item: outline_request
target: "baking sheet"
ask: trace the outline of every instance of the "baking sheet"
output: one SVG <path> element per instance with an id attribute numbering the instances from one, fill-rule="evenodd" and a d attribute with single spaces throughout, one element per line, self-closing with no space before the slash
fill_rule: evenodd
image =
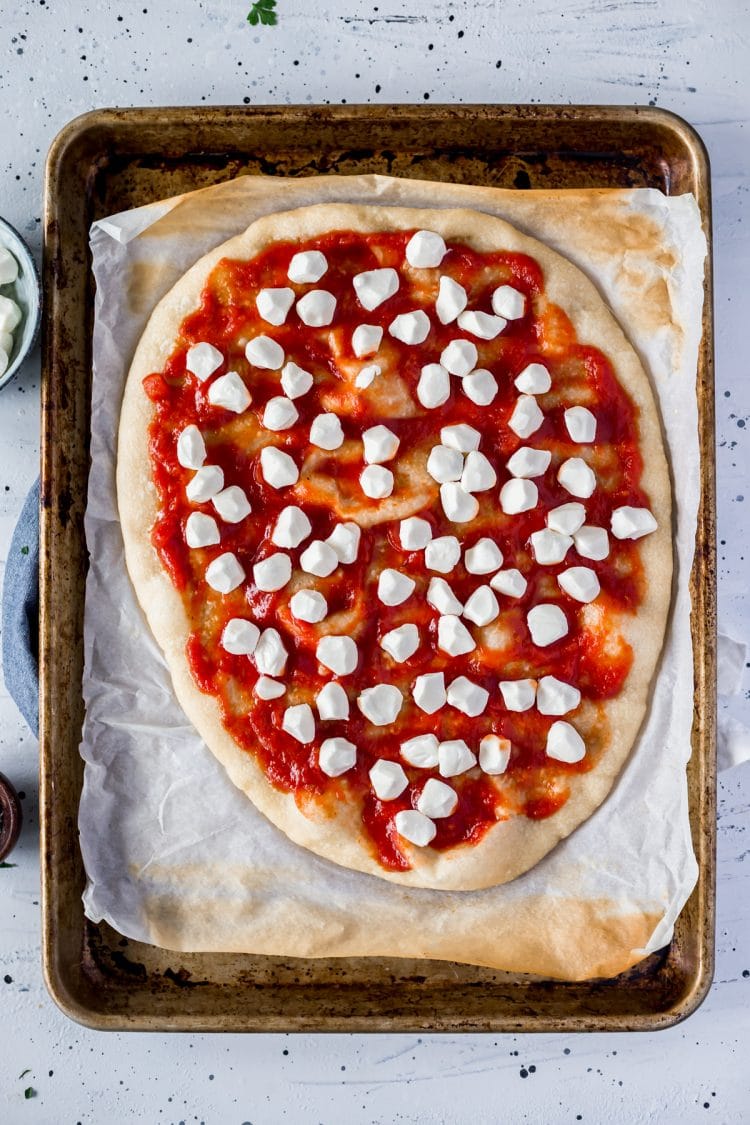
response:
<path id="1" fill-rule="evenodd" d="M 564 212 L 549 209 L 543 192 L 518 193 L 484 189 L 481 204 L 562 250 L 594 277 L 654 375 L 676 480 L 677 575 L 673 615 L 656 697 L 639 744 L 611 797 L 593 817 L 531 872 L 508 886 L 466 894 L 407 890 L 330 864 L 292 845 L 235 790 L 177 709 L 164 663 L 151 638 L 122 567 L 122 548 L 114 502 L 113 447 L 120 393 L 132 350 L 154 303 L 195 259 L 263 213 L 329 198 L 426 206 L 463 204 L 467 188 L 430 183 L 363 177 L 283 181 L 248 177 L 211 189 L 210 209 L 206 191 L 108 219 L 91 231 L 97 294 L 92 415 L 92 465 L 86 528 L 91 559 L 86 606 L 84 697 L 88 708 L 81 746 L 86 766 L 80 821 L 82 849 L 89 881 L 85 896 L 86 913 L 94 920 L 105 919 L 125 935 L 173 948 L 328 956 L 373 953 L 488 962 L 473 949 L 472 933 L 497 934 L 494 967 L 529 969 L 514 960 L 514 934 L 532 929 L 539 935 L 534 971 L 561 977 L 611 975 L 668 942 L 674 920 L 698 874 L 690 843 L 684 765 L 690 753 L 693 679 L 688 587 L 700 486 L 695 380 L 705 248 L 697 207 L 691 195 L 667 199 L 656 191 L 569 192 Z M 384 911 L 396 916 L 403 937 L 398 949 L 377 946 L 377 921 Z M 601 260 L 582 260 L 576 239 L 593 223 L 600 234 Z M 625 255 L 613 259 L 607 247 L 614 222 L 634 233 Z M 675 261 L 655 260 L 648 230 L 658 230 L 675 249 Z M 654 331 L 654 303 L 660 300 L 679 328 Z"/>

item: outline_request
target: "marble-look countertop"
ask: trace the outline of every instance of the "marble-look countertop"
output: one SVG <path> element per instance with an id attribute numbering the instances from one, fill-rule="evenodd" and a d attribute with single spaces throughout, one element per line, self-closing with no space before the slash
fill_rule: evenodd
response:
<path id="1" fill-rule="evenodd" d="M 743 0 L 572 0 L 554 5 L 545 0 L 411 0 L 411 4 L 278 0 L 278 26 L 252 28 L 245 22 L 250 0 L 117 0 L 105 5 L 56 0 L 0 1 L 0 211 L 40 254 L 42 176 L 47 147 L 65 121 L 91 108 L 115 105 L 354 102 L 558 102 L 652 104 L 675 110 L 696 125 L 709 147 L 713 171 L 716 273 L 717 443 L 721 622 L 738 640 L 750 638 L 746 553 L 750 551 L 748 462 L 750 405 L 746 334 L 750 313 L 750 174 L 749 9 Z M 681 1026 L 653 1035 L 525 1036 L 101 1035 L 79 1027 L 60 1014 L 46 994 L 40 971 L 37 815 L 37 746 L 4 690 L 0 688 L 0 766 L 22 791 L 27 822 L 10 867 L 0 869 L 0 1121 L 5 1123 L 146 1122 L 254 1123 L 315 1122 L 741 1122 L 750 1120 L 750 819 L 750 764 L 721 775 L 719 789 L 717 965 L 714 987 L 701 1009 Z M 0 396 L 0 566 L 26 491 L 37 474 L 39 446 L 39 355 Z M 750 724 L 749 676 L 740 694 L 724 706 Z"/>

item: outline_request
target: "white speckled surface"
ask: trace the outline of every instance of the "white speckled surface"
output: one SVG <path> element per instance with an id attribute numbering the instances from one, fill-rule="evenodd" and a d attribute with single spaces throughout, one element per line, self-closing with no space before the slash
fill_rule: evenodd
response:
<path id="1" fill-rule="evenodd" d="M 745 0 L 623 0 L 570 0 L 565 4 L 533 5 L 524 0 L 411 1 L 406 15 L 402 4 L 278 0 L 279 26 L 253 29 L 244 23 L 248 0 L 154 0 L 106 5 L 0 0 L 0 212 L 39 249 L 42 170 L 47 146 L 65 120 L 102 105 L 333 101 L 554 101 L 652 103 L 680 112 L 697 126 L 709 146 L 714 176 L 717 342 L 717 421 L 721 620 L 734 637 L 750 639 L 745 555 L 750 549 L 748 459 L 750 396 L 746 362 L 750 252 L 748 221 L 750 96 L 746 74 L 750 18 Z M 4 691 L 0 689 L 0 766 L 25 794 L 26 827 L 9 869 L 0 869 L 0 1121 L 48 1123 L 154 1121 L 270 1125 L 277 1122 L 602 1122 L 744 1122 L 750 1118 L 747 1052 L 750 1041 L 750 765 L 739 766 L 719 780 L 717 980 L 703 1008 L 685 1024 L 659 1035 L 505 1037 L 323 1036 L 102 1036 L 75 1026 L 58 1013 L 45 994 L 39 966 L 36 746 Z M 13 524 L 38 461 L 38 357 L 0 397 L 0 558 L 4 561 Z M 750 723 L 750 678 L 746 673 L 742 692 L 728 705 L 739 720 Z"/>

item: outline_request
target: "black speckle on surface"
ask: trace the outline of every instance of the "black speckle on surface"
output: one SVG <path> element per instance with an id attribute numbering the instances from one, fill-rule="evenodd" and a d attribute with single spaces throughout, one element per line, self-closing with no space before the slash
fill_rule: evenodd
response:
<path id="1" fill-rule="evenodd" d="M 4 978 L 4 983 L 8 984 L 13 983 L 13 979 L 9 974 L 5 974 L 3 980 Z"/>
<path id="2" fill-rule="evenodd" d="M 750 976 L 750 969 L 743 969 L 742 974 L 743 978 L 749 978 Z M 8 979 L 7 977 L 6 980 Z"/>
<path id="3" fill-rule="evenodd" d="M 529 1071 L 524 1067 L 522 1067 L 519 1072 L 521 1078 L 524 1079 L 528 1077 L 529 1075 Z"/>

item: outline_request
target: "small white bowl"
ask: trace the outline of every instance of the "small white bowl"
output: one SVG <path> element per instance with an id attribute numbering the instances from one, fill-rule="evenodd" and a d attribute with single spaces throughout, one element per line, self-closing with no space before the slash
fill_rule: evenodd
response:
<path id="1" fill-rule="evenodd" d="M 22 310 L 22 320 L 14 332 L 14 345 L 8 368 L 0 378 L 0 390 L 4 387 L 14 376 L 34 346 L 38 335 L 41 317 L 41 286 L 35 263 L 30 251 L 17 231 L 0 216 L 0 244 L 8 249 L 16 258 L 19 268 L 19 275 L 15 282 L 0 287 L 0 293 L 13 299 Z"/>

